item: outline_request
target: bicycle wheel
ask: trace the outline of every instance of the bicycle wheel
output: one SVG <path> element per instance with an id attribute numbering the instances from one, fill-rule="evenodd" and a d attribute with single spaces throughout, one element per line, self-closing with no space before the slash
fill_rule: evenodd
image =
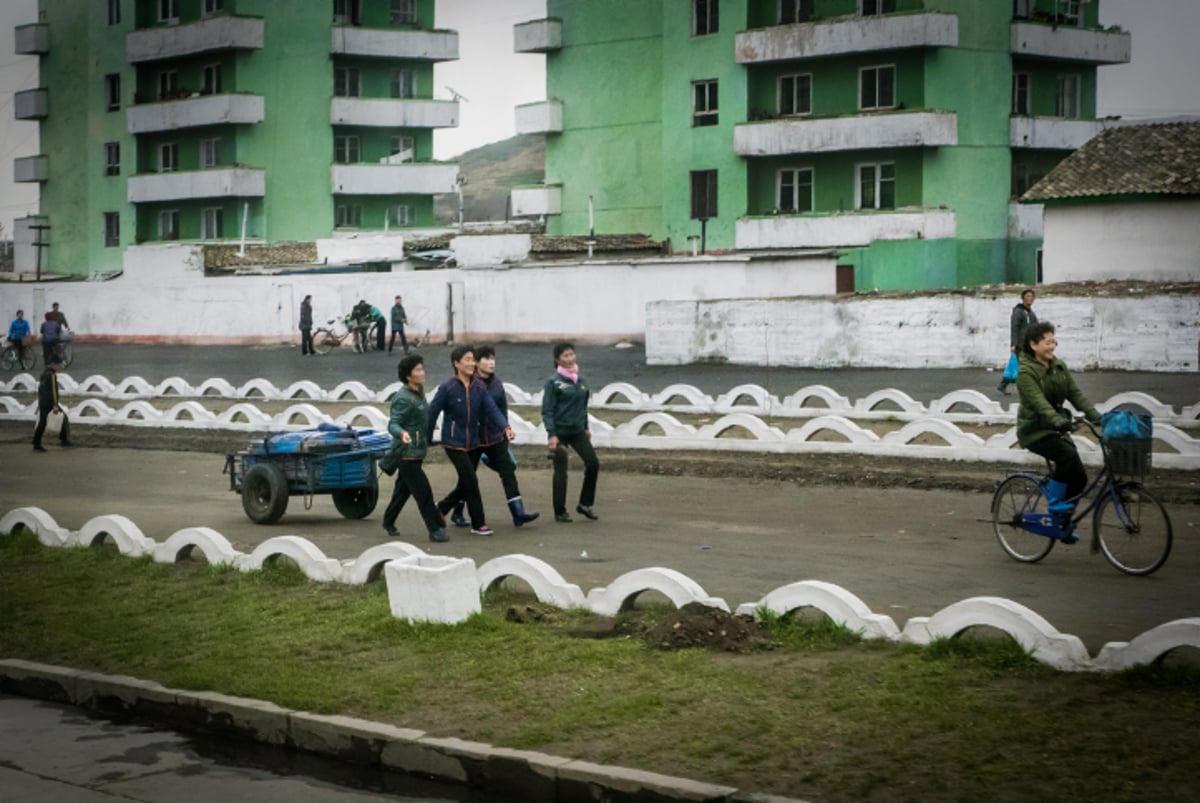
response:
<path id="1" fill-rule="evenodd" d="M 73 348 L 71 342 L 63 342 L 57 348 L 57 352 L 64 368 L 69 366 L 73 360 Z"/>
<path id="2" fill-rule="evenodd" d="M 31 371 L 36 364 L 37 359 L 36 348 L 26 347 L 24 350 L 23 357 L 21 360 L 21 366 L 24 370 Z"/>
<path id="3" fill-rule="evenodd" d="M 330 330 L 322 328 L 313 333 L 313 346 L 316 353 L 324 355 L 330 352 L 333 348 L 339 344 L 339 341 Z"/>
<path id="4" fill-rule="evenodd" d="M 11 347 L 6 347 L 0 355 L 0 365 L 4 370 L 9 371 L 15 370 L 17 363 L 17 357 L 15 348 Z"/>
<path id="5" fill-rule="evenodd" d="M 1117 569 L 1130 575 L 1148 575 L 1162 566 L 1169 556 L 1173 539 L 1172 525 L 1164 507 L 1153 495 L 1138 483 L 1130 482 L 1116 485 L 1116 500 L 1111 493 L 1106 493 L 1099 503 L 1093 517 L 1094 536 L 1108 561 Z"/>
<path id="6" fill-rule="evenodd" d="M 1021 527 L 1021 515 L 1032 512 L 1048 513 L 1047 501 L 1039 483 L 1031 477 L 1017 474 L 1009 477 L 1002 482 L 994 494 L 991 507 L 994 532 L 1001 546 L 1010 557 L 1021 562 L 1033 563 L 1041 560 L 1054 548 L 1054 539 L 1029 532 Z"/>

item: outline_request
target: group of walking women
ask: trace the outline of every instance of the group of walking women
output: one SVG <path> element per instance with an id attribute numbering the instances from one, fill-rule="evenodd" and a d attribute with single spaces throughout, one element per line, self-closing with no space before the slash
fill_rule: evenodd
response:
<path id="1" fill-rule="evenodd" d="M 497 378 L 495 349 L 491 346 L 457 347 L 451 353 L 452 376 L 439 385 L 430 402 L 425 394 L 426 370 L 421 354 L 408 354 L 399 362 L 398 377 L 403 385 L 392 398 L 388 428 L 397 465 L 395 487 L 382 521 L 388 535 L 397 537 L 396 520 L 410 497 L 415 500 L 432 542 L 447 541 L 445 518 L 477 535 L 490 536 L 495 532 L 487 523 L 476 471 L 481 460 L 499 474 L 514 526 L 519 527 L 538 518 L 540 513 L 526 511 L 516 476 L 516 463 L 509 446 L 515 437 L 507 419 L 507 400 L 502 382 Z M 556 522 L 572 522 L 566 507 L 568 446 L 578 453 L 585 465 L 584 481 L 576 511 L 590 520 L 598 519 L 594 506 L 599 463 L 589 438 L 587 406 L 590 391 L 586 380 L 580 375 L 573 344 L 559 343 L 554 348 L 555 373 L 544 385 L 542 414 L 554 467 L 553 499 Z M 440 418 L 440 442 L 457 475 L 457 485 L 437 503 L 422 464 Z"/>

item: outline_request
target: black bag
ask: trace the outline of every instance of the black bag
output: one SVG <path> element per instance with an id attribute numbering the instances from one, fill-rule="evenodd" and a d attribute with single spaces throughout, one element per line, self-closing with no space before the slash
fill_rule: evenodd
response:
<path id="1" fill-rule="evenodd" d="M 395 448 L 390 448 L 378 461 L 378 465 L 379 469 L 389 476 L 395 474 L 401 461 L 399 450 Z"/>

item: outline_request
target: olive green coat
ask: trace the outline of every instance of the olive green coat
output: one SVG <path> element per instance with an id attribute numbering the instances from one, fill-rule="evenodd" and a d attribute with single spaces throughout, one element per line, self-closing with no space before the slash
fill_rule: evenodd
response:
<path id="1" fill-rule="evenodd" d="M 1063 406 L 1067 401 L 1091 421 L 1098 422 L 1100 417 L 1098 412 L 1081 392 L 1064 362 L 1054 357 L 1049 366 L 1043 365 L 1027 353 L 1022 352 L 1019 357 L 1019 371 L 1016 384 L 1019 392 L 1020 404 L 1017 423 L 1017 440 L 1024 448 L 1044 438 L 1064 431 L 1070 426 L 1071 416 Z"/>
<path id="2" fill-rule="evenodd" d="M 397 451 L 401 460 L 423 460 L 426 455 L 429 440 L 428 425 L 428 404 L 423 394 L 402 386 L 394 395 L 391 402 L 388 429 L 393 438 L 393 450 Z M 401 432 L 407 432 L 412 441 L 409 445 L 401 442 Z"/>

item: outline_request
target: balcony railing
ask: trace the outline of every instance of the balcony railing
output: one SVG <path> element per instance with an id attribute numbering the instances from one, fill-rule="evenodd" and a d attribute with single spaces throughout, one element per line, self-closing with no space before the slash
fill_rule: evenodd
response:
<path id="1" fill-rule="evenodd" d="M 211 198 L 246 197 L 261 197 L 265 195 L 265 170 L 238 166 L 132 176 L 127 183 L 128 200 L 132 203 L 146 203 L 166 201 Z"/>
<path id="2" fill-rule="evenodd" d="M 515 109 L 515 126 L 518 134 L 550 133 L 561 133 L 563 129 L 563 103 L 558 100 L 548 100 L 535 103 L 519 105 Z"/>
<path id="3" fill-rule="evenodd" d="M 852 18 L 841 17 L 830 20 L 777 26 L 740 33 L 735 36 L 735 57 L 739 64 L 761 63 L 882 50 L 925 47 L 954 47 L 958 45 L 958 15 L 939 13 L 918 13 Z"/>
<path id="4" fill-rule="evenodd" d="M 454 101 L 418 99 L 348 98 L 336 97 L 331 102 L 330 124 L 372 127 L 443 128 L 457 127 L 459 118 L 459 104 Z"/>
<path id="5" fill-rule="evenodd" d="M 127 126 L 130 133 L 139 134 L 213 125 L 234 124 L 255 124 L 264 121 L 264 98 L 258 95 L 240 94 L 221 94 L 135 105 L 126 110 Z"/>
<path id="6" fill-rule="evenodd" d="M 788 118 L 771 121 L 740 124 L 734 128 L 734 151 L 741 156 L 771 156 L 803 153 L 888 148 L 947 146 L 957 144 L 957 118 L 954 112 L 896 112 L 832 118 Z"/>
<path id="7" fill-rule="evenodd" d="M 210 52 L 237 49 L 261 49 L 264 45 L 264 22 L 262 18 L 238 16 L 217 16 L 184 25 L 142 29 L 131 32 L 126 36 L 126 58 L 131 63 L 136 63 L 175 58 Z"/>
<path id="8" fill-rule="evenodd" d="M 1014 148 L 1022 148 L 1056 150 L 1076 150 L 1102 131 L 1104 127 L 1103 122 L 1088 120 L 1070 120 L 1059 118 L 1013 116 L 1010 121 L 1010 145 Z"/>
<path id="9" fill-rule="evenodd" d="M 404 164 L 334 164 L 331 169 L 332 193 L 342 195 L 430 195 L 456 192 L 459 167 L 457 163 L 408 163 Z"/>
<path id="10" fill-rule="evenodd" d="M 866 246 L 877 240 L 930 239 L 954 238 L 956 233 L 955 213 L 949 211 L 914 208 L 889 211 L 868 211 L 822 215 L 803 215 L 742 218 L 735 223 L 735 247 L 740 250 L 792 248 L 859 247 Z"/>
<path id="11" fill-rule="evenodd" d="M 13 107 L 14 111 L 14 118 L 18 120 L 31 120 L 42 119 L 48 116 L 48 90 L 44 88 L 38 88 L 14 93 Z"/>
<path id="12" fill-rule="evenodd" d="M 35 23 L 14 27 L 14 50 L 16 54 L 49 54 L 50 42 L 50 36 L 49 25 L 45 23 Z"/>
<path id="13" fill-rule="evenodd" d="M 516 216 L 549 215 L 561 214 L 561 199 L 562 189 L 560 184 L 532 187 L 518 187 L 513 189 L 511 193 L 511 215 Z"/>
<path id="14" fill-rule="evenodd" d="M 32 156 L 15 158 L 13 164 L 13 181 L 17 183 L 36 182 L 45 182 L 48 178 L 48 155 L 36 155 Z"/>
<path id="15" fill-rule="evenodd" d="M 514 25 L 514 53 L 545 53 L 559 50 L 562 46 L 562 20 L 558 18 L 544 18 Z"/>
<path id="16" fill-rule="evenodd" d="M 350 26 L 334 26 L 331 31 L 331 53 L 338 55 L 348 55 L 378 58 L 391 58 L 440 62 L 458 59 L 458 33 L 454 31 L 409 30 L 365 28 Z"/>
<path id="17" fill-rule="evenodd" d="M 1059 27 L 1029 22 L 1016 21 L 1011 24 L 1011 50 L 1014 55 L 1066 60 L 1096 64 L 1120 64 L 1130 62 L 1130 34 L 1125 32 L 1093 30 L 1070 27 Z"/>

